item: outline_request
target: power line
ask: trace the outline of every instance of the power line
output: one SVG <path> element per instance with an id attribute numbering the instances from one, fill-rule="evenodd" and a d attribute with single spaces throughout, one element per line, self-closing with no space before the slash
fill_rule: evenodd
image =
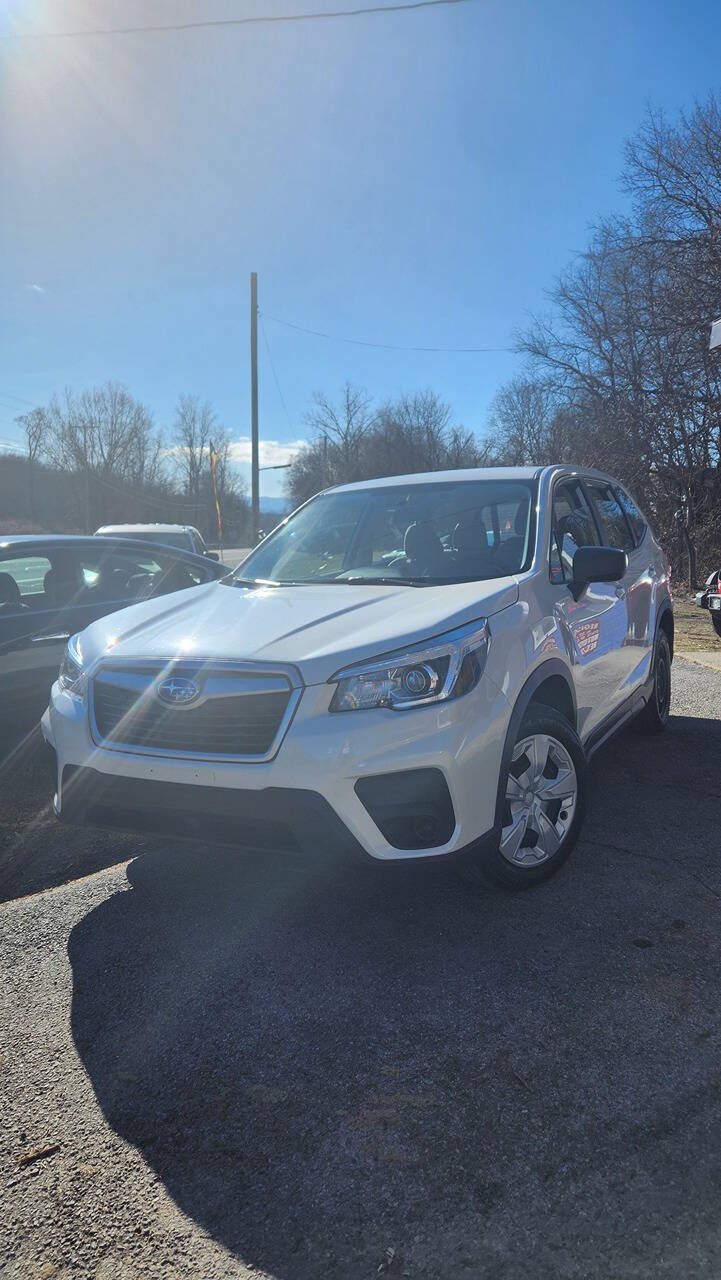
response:
<path id="1" fill-rule="evenodd" d="M 266 332 L 262 314 L 260 312 L 261 327 L 271 369 L 280 400 L 284 411 L 289 428 L 292 432 L 293 428 L 290 416 L 277 374 Z"/>
<path id="2" fill-rule="evenodd" d="M 457 5 L 476 2 L 474 0 L 408 0 L 399 4 L 379 4 L 366 7 L 294 14 L 260 15 L 233 18 L 140 26 L 47 32 L 39 31 L 22 31 L 0 35 L 0 40 L 35 40 L 151 33 L 237 26 L 264 25 L 332 20 L 406 12 L 436 7 Z"/>
<path id="3" fill-rule="evenodd" d="M 502 353 L 506 352 L 515 353 L 515 349 L 507 347 L 458 347 L 416 346 L 382 343 L 345 337 L 311 329 L 264 313 L 268 319 L 287 328 L 327 340 L 376 349 L 404 352 L 473 354 L 484 353 Z"/>

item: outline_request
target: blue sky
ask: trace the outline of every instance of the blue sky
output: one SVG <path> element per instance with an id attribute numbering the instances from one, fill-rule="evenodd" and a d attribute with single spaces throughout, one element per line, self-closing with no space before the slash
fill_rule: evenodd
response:
<path id="1" fill-rule="evenodd" d="M 260 335 L 260 422 L 265 461 L 286 460 L 288 446 L 308 432 L 302 418 L 316 388 L 333 395 L 348 377 L 378 398 L 431 386 L 450 402 L 457 421 L 482 434 L 492 394 L 521 364 L 514 354 L 453 355 L 388 352 L 317 339 L 278 325 L 271 316 L 336 335 L 399 345 L 508 347 L 515 327 L 544 305 L 544 290 L 585 241 L 591 222 L 625 203 L 618 184 L 623 144 L 651 103 L 674 113 L 721 85 L 718 11 L 712 0 L 673 4 L 608 0 L 602 6 L 577 0 L 478 0 L 454 7 L 322 23 L 210 29 L 162 34 L 0 43 L 0 440 L 14 439 L 14 414 L 62 389 L 117 379 L 151 407 L 158 424 L 167 429 L 180 391 L 210 399 L 244 455 L 249 426 L 248 275 L 258 271 L 260 305 L 285 409 Z M 0 32 L 188 20 L 343 7 L 341 0 L 76 0 L 0 0 Z M 279 492 L 283 472 L 263 476 L 263 493 Z"/>

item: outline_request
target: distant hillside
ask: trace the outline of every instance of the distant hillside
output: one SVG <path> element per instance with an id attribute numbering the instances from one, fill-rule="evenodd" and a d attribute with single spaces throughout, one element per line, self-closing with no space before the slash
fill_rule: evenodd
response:
<path id="1" fill-rule="evenodd" d="M 25 456 L 0 455 L 0 534 L 43 532 L 72 533 L 93 532 L 99 525 L 107 523 L 164 522 L 196 525 L 209 540 L 217 536 L 215 511 L 208 485 L 195 503 L 186 499 L 167 482 L 132 486 L 115 476 L 103 477 L 91 472 L 86 486 L 84 473 L 59 471 L 46 464 L 35 463 L 32 467 Z M 249 506 L 243 497 L 229 494 L 222 507 L 226 544 L 244 545 L 248 534 Z M 280 504 L 280 515 L 287 507 L 283 500 L 269 499 L 262 504 L 264 510 L 277 500 Z M 279 511 L 268 509 L 268 522 L 277 523 Z"/>

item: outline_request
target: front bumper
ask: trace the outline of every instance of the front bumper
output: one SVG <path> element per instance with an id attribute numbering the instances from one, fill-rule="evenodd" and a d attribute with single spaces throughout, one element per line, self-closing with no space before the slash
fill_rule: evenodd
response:
<path id="1" fill-rule="evenodd" d="M 386 861 L 440 856 L 461 851 L 494 830 L 498 780 L 510 709 L 504 693 L 485 677 L 470 694 L 448 703 L 400 712 L 385 710 L 331 714 L 328 709 L 333 686 L 306 686 L 291 725 L 274 760 L 254 763 L 207 762 L 137 754 L 99 746 L 92 740 L 86 704 L 55 686 L 42 723 L 43 734 L 57 756 L 56 814 L 72 821 L 98 821 L 127 828 L 166 829 L 175 823 L 183 833 L 209 835 L 214 824 L 240 844 L 260 844 L 260 827 L 270 832 L 269 845 L 284 843 L 277 828 L 289 830 L 300 845 L 324 836 L 325 842 Z M 403 841 L 397 834 L 405 829 L 387 812 L 394 789 L 392 775 L 396 775 L 399 804 L 405 813 L 419 806 L 429 836 Z M 430 796 L 448 795 L 451 819 L 428 825 Z M 381 807 L 367 799 L 374 780 L 384 782 Z M 419 780 L 426 794 L 417 801 Z"/>

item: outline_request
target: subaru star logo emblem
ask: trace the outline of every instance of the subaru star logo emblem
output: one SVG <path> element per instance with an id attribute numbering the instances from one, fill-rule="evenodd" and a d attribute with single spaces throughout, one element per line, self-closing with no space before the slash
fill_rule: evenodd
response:
<path id="1" fill-rule="evenodd" d="M 183 706 L 193 702 L 200 695 L 200 688 L 194 680 L 185 677 L 173 676 L 162 681 L 157 687 L 157 695 L 164 702 L 172 706 Z"/>

